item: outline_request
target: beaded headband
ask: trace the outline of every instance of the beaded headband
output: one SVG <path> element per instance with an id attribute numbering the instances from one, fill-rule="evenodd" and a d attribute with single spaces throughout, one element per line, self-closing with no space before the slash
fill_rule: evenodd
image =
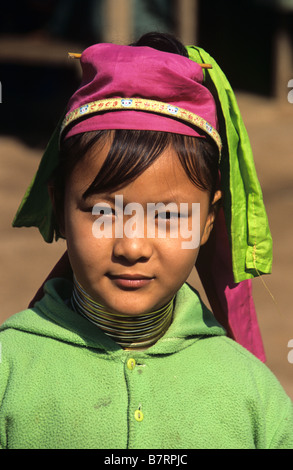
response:
<path id="1" fill-rule="evenodd" d="M 208 134 L 215 142 L 219 150 L 219 154 L 221 154 L 222 144 L 220 136 L 216 129 L 212 126 L 203 118 L 193 113 L 182 108 L 158 101 L 138 98 L 114 98 L 95 101 L 81 106 L 67 114 L 62 124 L 60 133 L 61 135 L 66 127 L 75 121 L 83 117 L 96 113 L 108 112 L 118 110 L 135 110 L 161 114 L 172 118 L 176 118 L 197 127 Z"/>

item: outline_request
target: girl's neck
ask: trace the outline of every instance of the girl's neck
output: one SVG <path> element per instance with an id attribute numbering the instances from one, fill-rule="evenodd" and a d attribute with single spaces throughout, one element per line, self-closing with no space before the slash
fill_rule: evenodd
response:
<path id="1" fill-rule="evenodd" d="M 71 300 L 72 308 L 78 313 L 82 315 L 101 329 L 106 334 L 124 349 L 130 350 L 139 349 L 145 349 L 156 343 L 166 332 L 172 321 L 174 298 L 165 306 L 153 312 L 135 316 L 123 314 L 118 314 L 110 312 L 102 305 L 98 303 L 83 289 L 74 276 L 74 285 Z"/>

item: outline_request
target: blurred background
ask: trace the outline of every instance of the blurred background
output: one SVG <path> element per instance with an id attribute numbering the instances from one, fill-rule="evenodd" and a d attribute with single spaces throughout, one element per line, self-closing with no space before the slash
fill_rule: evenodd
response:
<path id="1" fill-rule="evenodd" d="M 127 44 L 149 31 L 171 32 L 186 44 L 197 44 L 209 52 L 223 69 L 236 93 L 240 109 L 250 137 L 274 241 L 273 274 L 264 278 L 253 281 L 254 297 L 269 368 L 274 372 L 293 400 L 293 364 L 288 361 L 289 341 L 293 339 L 293 310 L 291 305 L 293 256 L 292 244 L 293 226 L 293 162 L 292 158 L 293 100 L 289 100 L 289 80 L 293 80 L 293 0 L 175 0 L 12 0 L 1 3 L 0 14 L 0 198 L 1 210 L 0 233 L 0 296 L 1 300 L 0 323 L 14 313 L 26 307 L 43 280 L 65 250 L 64 241 L 47 245 L 35 228 L 11 229 L 11 223 L 23 195 L 37 168 L 44 148 L 69 98 L 80 82 L 79 61 L 67 59 L 67 52 L 80 52 L 94 42 L 112 42 Z M 190 280 L 201 292 L 196 273 L 192 273 Z"/>

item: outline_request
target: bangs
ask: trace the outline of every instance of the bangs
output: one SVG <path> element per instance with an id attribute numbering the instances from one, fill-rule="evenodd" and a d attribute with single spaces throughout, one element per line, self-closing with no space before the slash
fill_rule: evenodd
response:
<path id="1" fill-rule="evenodd" d="M 194 185 L 204 191 L 209 191 L 213 196 L 218 173 L 218 151 L 215 145 L 207 139 L 163 132 L 128 130 L 86 132 L 69 138 L 61 145 L 60 162 L 59 173 L 63 174 L 65 181 L 79 160 L 85 156 L 89 158 L 96 158 L 106 142 L 111 144 L 108 154 L 99 172 L 94 178 L 92 182 L 83 195 L 85 198 L 94 193 L 112 192 L 125 186 L 140 175 L 170 146 L 174 149 L 187 175 Z"/>
<path id="2" fill-rule="evenodd" d="M 218 180 L 218 150 L 215 144 L 207 138 L 201 138 L 163 132 L 134 130 L 103 130 L 74 135 L 61 143 L 59 165 L 52 178 L 52 182 L 55 189 L 56 199 L 62 203 L 67 179 L 79 161 L 84 158 L 97 158 L 101 150 L 105 144 L 110 144 L 110 149 L 104 162 L 98 174 L 93 176 L 93 181 L 83 194 L 84 199 L 92 194 L 117 191 L 128 184 L 140 175 L 170 146 L 174 149 L 188 177 L 195 186 L 204 191 L 209 191 L 212 200 L 217 187 Z"/>
<path id="3" fill-rule="evenodd" d="M 210 199 L 212 200 L 219 185 L 219 152 L 215 143 L 209 138 L 200 138 L 182 135 L 174 134 L 172 136 L 172 144 L 174 149 L 177 154 L 182 166 L 192 183 L 202 191 L 206 191 L 210 193 Z"/>
<path id="4" fill-rule="evenodd" d="M 109 192 L 120 189 L 128 184 L 140 175 L 161 155 L 163 151 L 169 147 L 171 134 L 160 132 L 147 131 L 125 130 L 117 130 L 115 131 L 107 131 L 107 140 L 111 142 L 111 146 L 107 156 L 99 172 L 83 196 L 85 198 L 94 193 Z M 101 137 L 96 138 L 95 133 L 87 133 L 92 135 L 87 135 L 88 144 L 91 149 L 89 153 L 89 158 L 96 158 L 100 149 L 100 141 Z"/>

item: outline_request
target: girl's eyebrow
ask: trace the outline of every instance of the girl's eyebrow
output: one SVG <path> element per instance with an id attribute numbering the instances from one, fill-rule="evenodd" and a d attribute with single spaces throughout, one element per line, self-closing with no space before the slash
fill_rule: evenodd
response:
<path id="1" fill-rule="evenodd" d="M 114 204 L 115 202 L 115 194 L 114 196 L 107 193 L 101 193 L 93 191 L 94 192 L 88 193 L 87 191 L 82 195 L 82 199 L 85 201 L 95 197 L 97 197 L 100 199 L 106 200 L 109 202 Z"/>
<path id="2" fill-rule="evenodd" d="M 121 205 L 121 201 L 116 201 L 115 196 L 121 196 L 121 194 L 113 193 L 101 193 L 93 191 L 94 192 L 87 194 L 87 191 L 82 195 L 82 199 L 89 202 L 93 198 L 97 198 L 100 200 L 106 201 L 112 205 L 119 204 Z M 176 193 L 171 196 L 166 197 L 162 197 L 158 200 L 151 199 L 140 203 L 144 206 L 147 206 L 147 204 L 162 204 L 166 206 L 169 204 L 175 204 L 179 207 L 180 203 L 182 202 L 186 203 L 190 203 L 190 199 L 188 202 L 188 198 L 183 201 L 179 194 Z M 137 201 L 128 201 L 126 197 L 122 194 L 123 200 L 122 198 L 122 202 L 124 208 L 128 203 L 139 202 Z"/>

